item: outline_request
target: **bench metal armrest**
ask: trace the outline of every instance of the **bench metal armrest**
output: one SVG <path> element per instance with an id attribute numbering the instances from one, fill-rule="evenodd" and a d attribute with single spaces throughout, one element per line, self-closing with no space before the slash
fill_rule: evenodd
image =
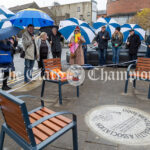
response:
<path id="1" fill-rule="evenodd" d="M 24 97 L 33 98 L 38 98 L 36 96 L 28 95 L 20 95 L 15 97 L 20 98 L 26 98 Z"/>
<path id="2" fill-rule="evenodd" d="M 129 76 L 130 71 L 132 67 L 136 66 L 136 64 L 130 64 L 128 67 L 127 72 L 127 76 Z"/>
<path id="3" fill-rule="evenodd" d="M 60 81 L 61 79 L 62 78 L 58 75 L 60 74 L 58 74 L 54 71 L 48 68 L 46 69 L 54 73 L 55 75 L 56 73 L 56 75 L 59 79 Z"/>
<path id="4" fill-rule="evenodd" d="M 76 121 L 76 115 L 70 112 L 64 111 L 66 112 L 57 112 L 53 114 L 48 115 L 40 119 L 32 124 L 31 124 L 27 127 L 31 129 L 33 128 L 45 121 L 57 116 L 67 114 L 72 114 L 73 118 L 73 121 L 77 122 Z"/>

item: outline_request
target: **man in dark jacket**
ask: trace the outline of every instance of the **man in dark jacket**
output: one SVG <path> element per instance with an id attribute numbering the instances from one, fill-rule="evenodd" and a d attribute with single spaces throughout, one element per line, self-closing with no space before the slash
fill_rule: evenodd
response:
<path id="1" fill-rule="evenodd" d="M 99 59 L 99 65 L 104 65 L 106 61 L 106 56 L 108 44 L 108 40 L 110 40 L 110 38 L 109 34 L 106 30 L 106 28 L 104 25 L 101 30 L 98 34 L 95 39 L 97 41 L 98 45 Z"/>
<path id="2" fill-rule="evenodd" d="M 149 35 L 146 41 L 147 48 L 146 57 L 149 58 L 150 58 L 150 35 Z"/>
<path id="3" fill-rule="evenodd" d="M 58 31 L 56 27 L 53 27 L 52 30 L 52 34 L 49 40 L 50 40 L 51 47 L 53 58 L 61 58 L 61 52 L 62 50 L 61 41 L 63 41 L 63 37 L 59 34 L 58 35 Z"/>
<path id="4" fill-rule="evenodd" d="M 139 48 L 141 44 L 141 42 L 140 37 L 136 34 L 135 34 L 134 30 L 130 30 L 130 36 L 128 38 L 127 42 L 127 46 L 129 50 L 129 60 L 131 61 L 132 60 L 136 60 L 137 58 L 137 53 Z"/>

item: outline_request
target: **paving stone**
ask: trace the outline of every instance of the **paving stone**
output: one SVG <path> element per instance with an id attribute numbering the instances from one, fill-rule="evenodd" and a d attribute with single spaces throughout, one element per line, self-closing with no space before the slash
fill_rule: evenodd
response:
<path id="1" fill-rule="evenodd" d="M 137 146 L 131 146 L 123 145 L 119 145 L 118 148 L 118 150 L 150 150 L 150 146 L 139 146 L 141 145 Z"/>
<path id="2" fill-rule="evenodd" d="M 89 128 L 88 136 L 86 140 L 86 142 L 90 143 L 101 144 L 114 147 L 117 147 L 117 144 L 109 141 L 105 139 L 104 139 L 101 137 L 100 137 L 91 131 L 90 130 Z"/>
<path id="3" fill-rule="evenodd" d="M 115 147 L 106 145 L 91 143 L 86 143 L 84 149 L 85 150 L 117 150 L 117 147 Z"/>

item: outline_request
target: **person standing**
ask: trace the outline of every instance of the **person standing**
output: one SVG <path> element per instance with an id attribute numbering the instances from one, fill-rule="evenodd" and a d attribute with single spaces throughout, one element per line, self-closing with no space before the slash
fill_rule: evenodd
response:
<path id="1" fill-rule="evenodd" d="M 9 76 L 9 72 L 12 68 L 11 62 L 12 63 L 11 61 L 10 63 L 8 63 L 0 64 L 0 68 L 2 68 L 2 71 L 4 75 L 3 76 L 2 90 L 6 90 L 6 91 L 11 89 L 7 84 L 7 83 Z M 12 52 L 12 48 L 11 43 L 9 40 L 2 40 L 4 41 L 0 41 L 0 50 L 7 51 L 9 51 L 11 53 Z"/>
<path id="2" fill-rule="evenodd" d="M 130 30 L 130 36 L 129 36 L 126 44 L 128 49 L 129 49 L 129 59 L 130 61 L 138 59 L 137 58 L 137 53 L 139 48 L 141 44 L 141 42 L 140 37 L 136 34 L 135 34 L 134 30 Z"/>
<path id="3" fill-rule="evenodd" d="M 78 46 L 74 53 L 74 55 L 71 55 L 70 58 L 70 63 L 71 65 L 75 64 L 82 65 L 80 66 L 84 65 L 84 55 L 82 47 L 82 44 L 86 42 L 83 36 L 81 35 L 80 28 L 78 25 L 75 29 L 74 34 L 75 35 L 71 38 L 70 43 L 71 44 L 78 44 Z"/>
<path id="4" fill-rule="evenodd" d="M 149 35 L 146 41 L 147 48 L 146 57 L 149 58 L 150 58 L 150 35 Z"/>
<path id="5" fill-rule="evenodd" d="M 112 58 L 113 64 L 119 64 L 119 60 L 120 50 L 120 46 L 122 45 L 123 41 L 123 35 L 120 31 L 120 27 L 117 27 L 113 35 L 112 36 L 112 41 L 111 39 L 112 45 L 113 59 Z"/>
<path id="6" fill-rule="evenodd" d="M 99 65 L 104 65 L 106 62 L 106 56 L 108 44 L 108 42 L 110 39 L 109 33 L 106 31 L 106 27 L 104 25 L 101 29 L 101 30 L 98 34 L 95 39 L 98 44 L 99 59 Z"/>
<path id="7" fill-rule="evenodd" d="M 52 34 L 49 38 L 51 39 L 49 39 L 50 41 L 52 52 L 53 58 L 61 58 L 61 54 L 62 50 L 61 41 L 63 41 L 63 39 L 62 35 L 59 34 L 58 31 L 56 27 L 53 27 L 52 30 Z"/>
<path id="8" fill-rule="evenodd" d="M 47 33 L 43 32 L 39 35 L 41 36 L 36 40 L 37 42 L 36 43 L 36 47 L 39 52 L 39 56 L 38 65 L 40 69 L 41 67 L 41 77 L 45 76 L 44 75 L 44 69 L 43 71 L 44 67 L 43 62 L 44 59 L 48 59 L 48 57 L 50 53 L 51 49 L 49 42 L 47 40 L 48 38 Z"/>
<path id="9" fill-rule="evenodd" d="M 32 78 L 32 73 L 35 61 L 38 57 L 39 56 L 39 52 L 36 48 L 35 41 L 35 37 L 33 33 L 34 33 L 34 27 L 31 23 L 30 25 L 28 25 L 27 29 L 24 33 L 22 37 L 23 46 L 25 53 L 25 62 L 24 77 L 24 81 L 25 83 L 29 82 Z"/>
<path id="10" fill-rule="evenodd" d="M 87 45 L 85 44 L 81 47 L 83 48 L 84 56 L 84 63 L 87 64 Z"/>
<path id="11" fill-rule="evenodd" d="M 12 36 L 14 37 L 9 38 L 9 40 L 11 44 L 12 48 L 11 52 L 12 54 L 13 61 L 14 60 L 14 54 L 16 53 L 16 48 L 18 45 L 18 40 L 16 36 Z M 10 73 L 11 79 L 12 79 L 16 78 L 15 71 L 14 61 L 13 62 L 12 60 L 12 64 L 10 65 L 12 65 L 11 74 Z"/>

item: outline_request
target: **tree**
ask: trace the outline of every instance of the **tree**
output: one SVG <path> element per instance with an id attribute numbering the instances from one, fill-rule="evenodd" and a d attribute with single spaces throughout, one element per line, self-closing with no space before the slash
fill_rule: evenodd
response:
<path id="1" fill-rule="evenodd" d="M 129 20 L 129 23 L 132 23 L 140 25 L 143 29 L 146 29 L 144 30 L 150 29 L 150 8 L 145 8 L 141 11 L 137 12 L 137 14 Z"/>

